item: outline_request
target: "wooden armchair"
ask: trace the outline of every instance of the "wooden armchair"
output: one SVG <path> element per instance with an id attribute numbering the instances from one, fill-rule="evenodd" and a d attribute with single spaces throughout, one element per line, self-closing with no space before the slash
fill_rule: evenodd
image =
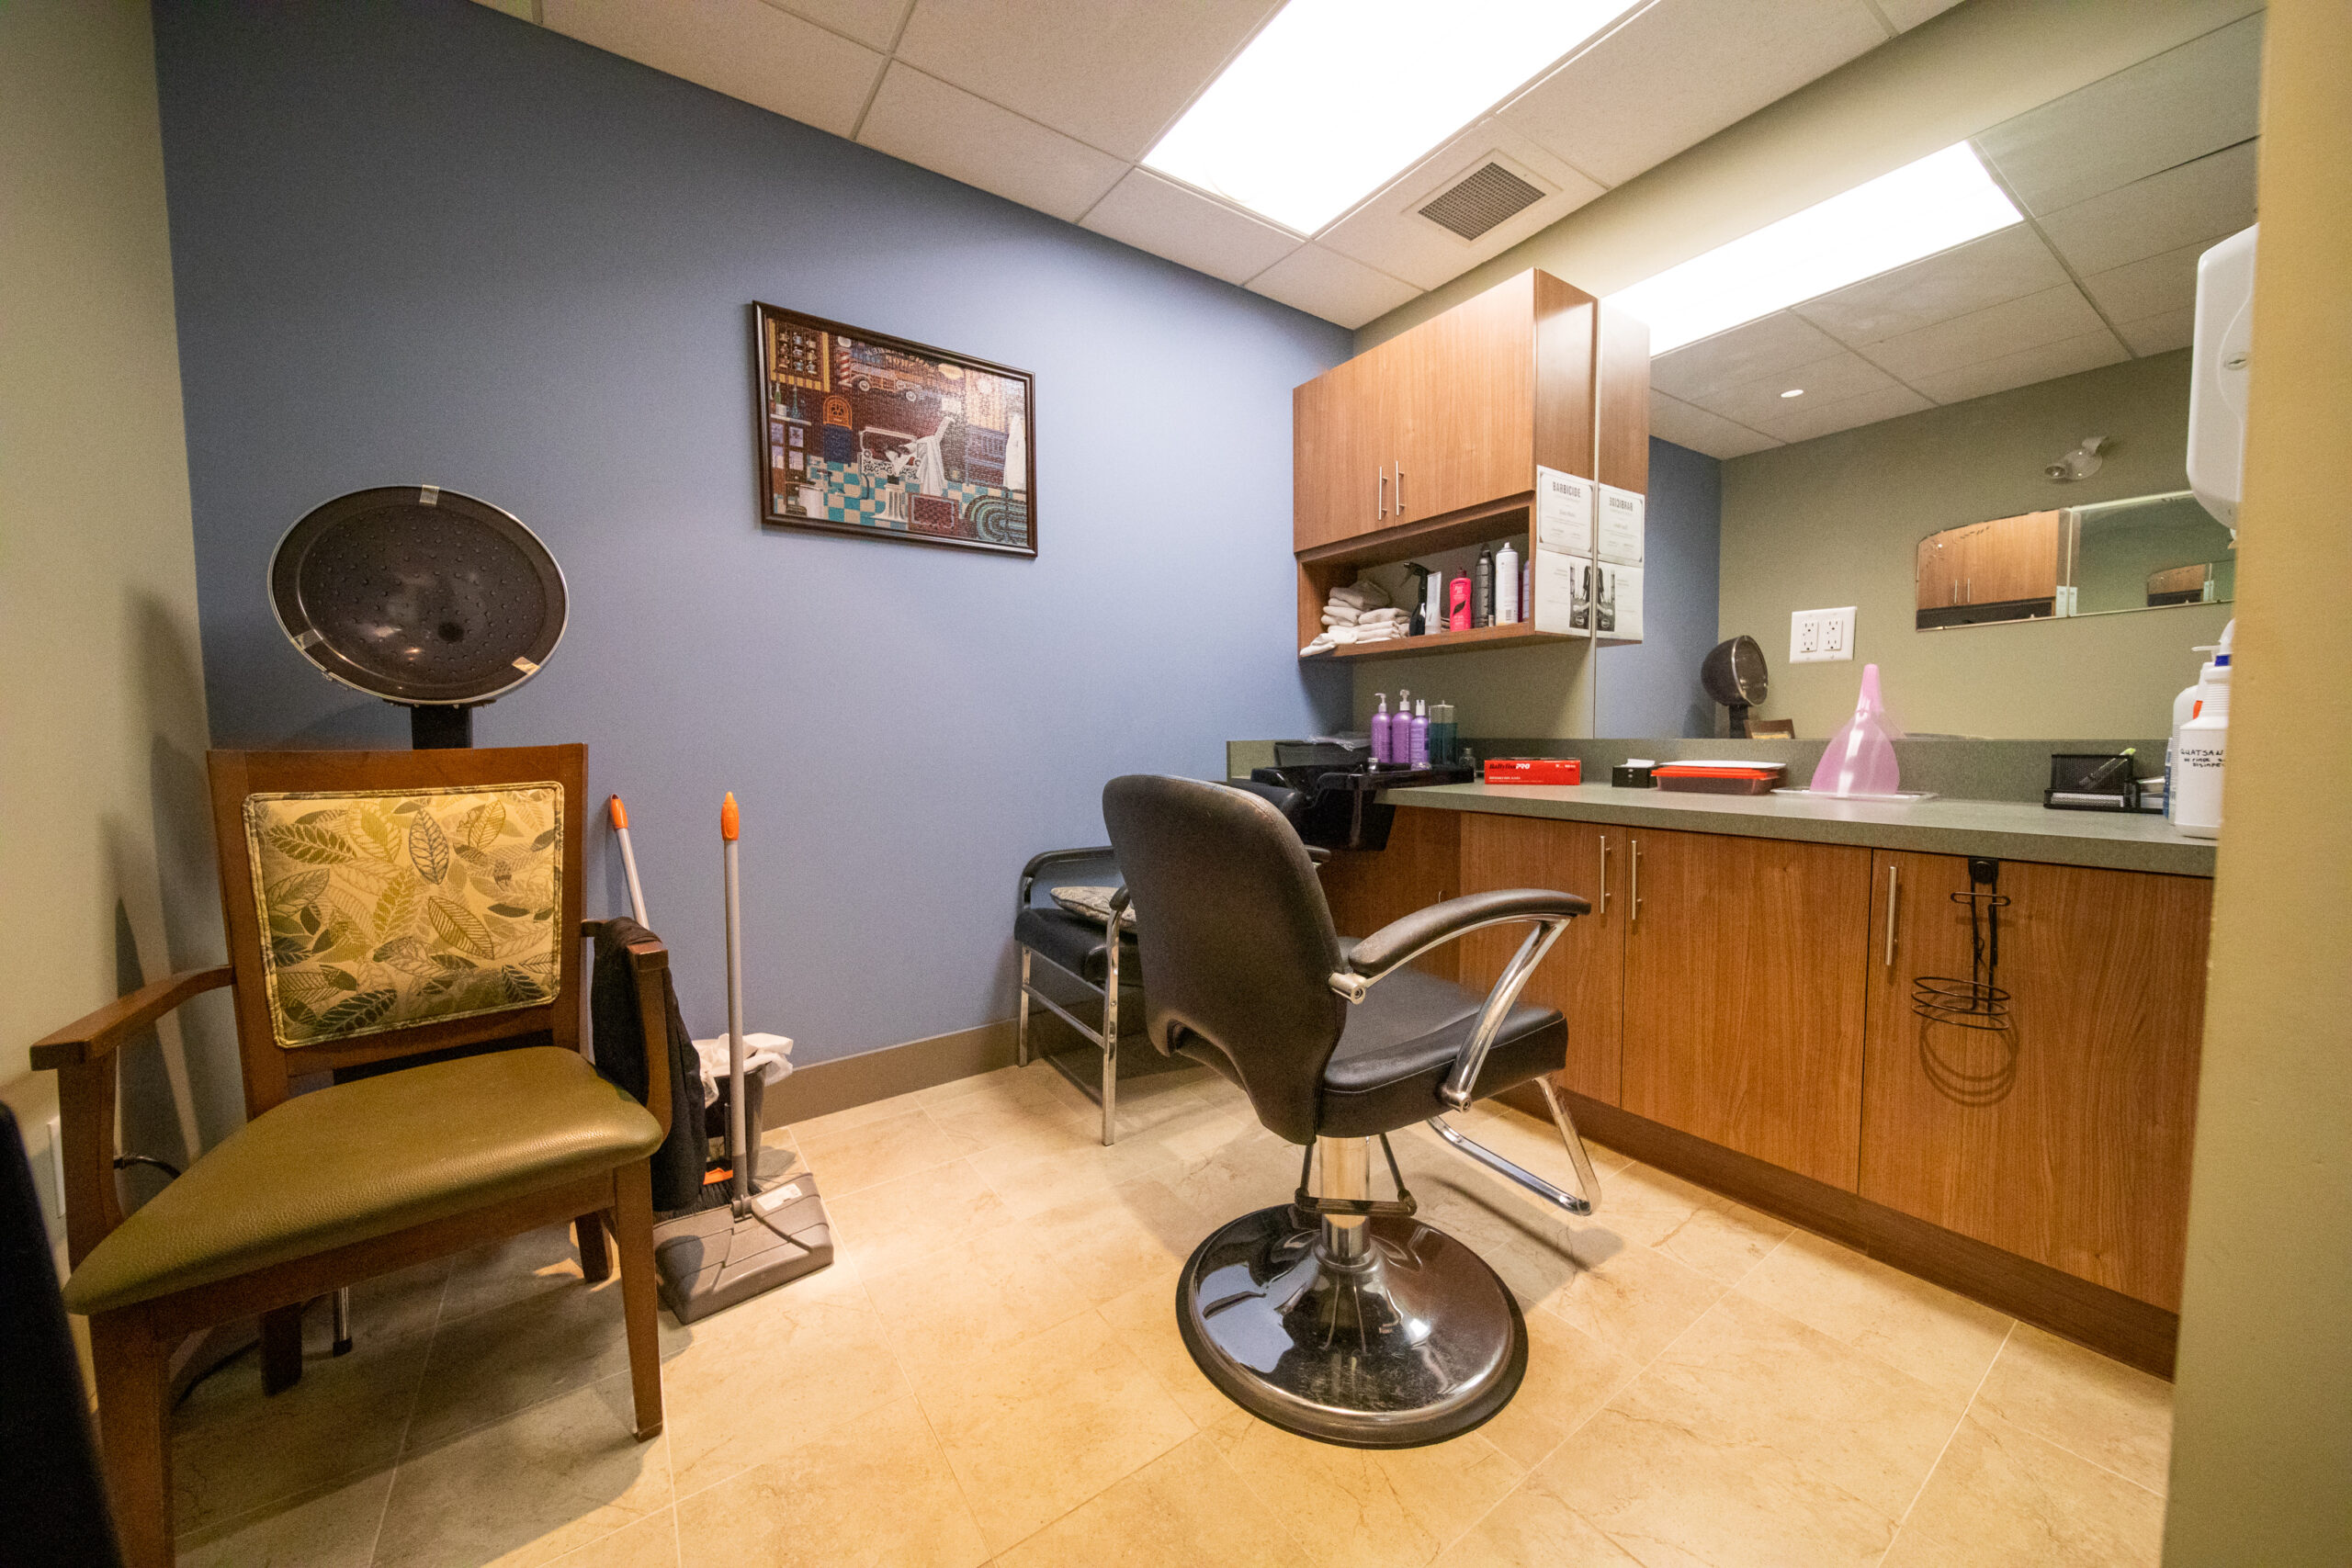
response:
<path id="1" fill-rule="evenodd" d="M 90 1317 L 102 1449 L 128 1561 L 137 1568 L 165 1568 L 174 1559 L 166 1373 L 176 1345 L 211 1325 L 261 1314 L 266 1385 L 273 1393 L 300 1377 L 302 1305 L 353 1282 L 562 1220 L 575 1223 L 585 1277 L 606 1277 L 605 1230 L 616 1237 L 639 1438 L 662 1427 L 649 1162 L 672 1116 L 667 1072 L 650 1070 L 644 1107 L 598 1076 L 580 1051 L 583 987 L 582 885 L 585 748 L 565 748 L 383 752 L 210 753 L 212 806 L 231 964 L 161 979 L 40 1042 L 31 1061 L 60 1074 L 69 1251 L 68 1307 Z M 249 1121 L 127 1219 L 115 1190 L 117 1047 L 193 996 L 232 987 Z M 650 939 L 630 946 L 646 1040 L 665 1041 L 664 948 Z M 345 1081 L 293 1096 L 293 1078 L 339 1069 Z"/>

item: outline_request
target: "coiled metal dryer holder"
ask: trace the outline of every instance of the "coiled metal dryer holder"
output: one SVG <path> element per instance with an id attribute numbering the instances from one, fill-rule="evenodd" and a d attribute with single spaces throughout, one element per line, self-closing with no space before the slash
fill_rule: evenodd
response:
<path id="1" fill-rule="evenodd" d="M 2011 1027 L 2010 993 L 1995 985 L 1999 955 L 1999 911 L 2012 901 L 1997 891 L 1999 861 L 1989 857 L 1969 857 L 1970 891 L 1950 895 L 1951 900 L 1969 908 L 1972 938 L 1972 971 L 1969 978 L 1923 976 L 1914 977 L 1912 1010 L 1924 1019 L 1976 1030 L 2005 1031 Z"/>

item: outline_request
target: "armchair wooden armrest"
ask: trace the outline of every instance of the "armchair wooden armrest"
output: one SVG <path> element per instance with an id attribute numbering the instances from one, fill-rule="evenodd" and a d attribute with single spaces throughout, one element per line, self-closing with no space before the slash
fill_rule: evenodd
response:
<path id="1" fill-rule="evenodd" d="M 670 1078 L 665 1050 L 669 1038 L 663 976 L 669 965 L 666 945 L 650 933 L 646 937 L 626 944 L 634 968 L 642 1033 L 649 1053 L 646 1108 L 655 1118 L 666 1137 L 671 1126 L 673 1112 Z M 582 939 L 594 942 L 606 924 L 600 920 L 583 920 L 579 928 Z"/>
<path id="2" fill-rule="evenodd" d="M 69 1259 L 76 1267 L 123 1219 L 115 1183 L 117 1077 L 115 1053 L 124 1042 L 196 996 L 234 983 L 234 971 L 227 964 L 183 972 L 149 984 L 44 1038 L 30 1049 L 31 1066 L 58 1071 Z"/>
<path id="3" fill-rule="evenodd" d="M 31 1047 L 30 1065 L 34 1069 L 57 1069 L 94 1062 L 112 1054 L 123 1041 L 198 994 L 234 983 L 233 968 L 224 964 L 182 972 L 149 984 L 42 1039 Z"/>

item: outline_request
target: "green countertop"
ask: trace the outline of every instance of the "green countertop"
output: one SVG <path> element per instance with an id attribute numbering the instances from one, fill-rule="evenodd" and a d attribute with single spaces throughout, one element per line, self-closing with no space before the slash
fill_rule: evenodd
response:
<path id="1" fill-rule="evenodd" d="M 2052 810 L 2034 803 L 1938 798 L 1908 805 L 1838 801 L 1791 795 L 1738 796 L 1616 788 L 1604 783 L 1571 786 L 1494 786 L 1473 784 L 1411 787 L 1388 791 L 1381 797 L 1390 804 L 1831 843 L 2209 877 L 2214 870 L 2215 844 L 2180 833 L 2159 817 Z"/>

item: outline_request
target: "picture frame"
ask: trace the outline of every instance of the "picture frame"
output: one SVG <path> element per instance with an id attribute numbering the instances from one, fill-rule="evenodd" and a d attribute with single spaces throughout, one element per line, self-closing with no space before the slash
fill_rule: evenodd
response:
<path id="1" fill-rule="evenodd" d="M 962 548 L 1035 558 L 1038 553 L 1035 461 L 1035 380 L 1029 371 L 754 300 L 752 307 L 755 386 L 755 467 L 761 525 Z"/>

